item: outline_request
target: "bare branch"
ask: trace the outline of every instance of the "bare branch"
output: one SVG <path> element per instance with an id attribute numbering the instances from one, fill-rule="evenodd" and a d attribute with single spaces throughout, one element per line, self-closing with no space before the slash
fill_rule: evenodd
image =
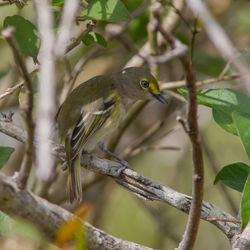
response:
<path id="1" fill-rule="evenodd" d="M 37 165 L 36 169 L 38 177 L 43 180 L 47 180 L 51 174 L 52 169 L 54 165 L 54 159 L 52 156 L 51 151 L 50 136 L 52 135 L 54 126 L 55 100 L 55 59 L 53 53 L 54 40 L 53 27 L 53 18 L 52 13 L 50 10 L 50 6 L 49 1 L 41 0 L 34 0 L 38 21 L 38 28 L 41 40 L 40 57 L 41 67 L 40 65 L 39 84 L 39 96 L 37 112 L 37 121 L 36 132 L 38 140 L 39 141 L 36 155 Z"/>
<path id="2" fill-rule="evenodd" d="M 191 197 L 180 193 L 170 188 L 145 177 L 134 171 L 129 169 L 124 170 L 120 175 L 119 170 L 121 167 L 120 163 L 104 159 L 101 159 L 93 155 L 84 155 L 81 160 L 81 163 L 88 169 L 95 172 L 110 176 L 117 182 L 139 196 L 147 199 L 160 201 L 168 204 L 185 213 L 189 213 L 190 206 L 192 199 Z M 236 220 L 234 217 L 212 204 L 207 202 L 203 201 L 201 219 L 208 221 L 216 226 L 231 240 L 236 235 L 240 233 L 240 226 L 233 223 L 220 221 L 211 221 L 210 218 L 215 218 L 223 220 Z M 17 138 L 22 142 L 26 142 L 26 137 L 22 130 L 18 129 L 14 124 L 10 123 L 0 122 L 0 131 L 6 134 L 10 134 L 13 138 Z M 53 149 L 52 147 L 53 154 L 60 158 L 61 160 L 65 160 L 65 151 L 63 150 L 63 146 L 54 144 Z M 16 130 L 19 136 L 12 136 Z"/>
<path id="3" fill-rule="evenodd" d="M 12 178 L 0 174 L 0 209 L 2 211 L 10 216 L 18 216 L 28 220 L 38 226 L 52 242 L 54 241 L 56 236 L 57 230 L 65 223 L 69 220 L 75 218 L 75 216 L 59 206 L 54 205 L 28 191 L 20 190 Z M 101 249 L 105 250 L 116 249 L 126 249 L 130 250 L 134 249 L 143 250 L 152 250 L 151 248 L 117 238 L 102 231 L 85 222 L 82 221 L 82 225 L 87 229 L 88 237 L 87 237 L 89 249 Z"/>
<path id="4" fill-rule="evenodd" d="M 55 55 L 58 58 L 62 58 L 64 55 L 67 49 L 68 44 L 70 40 L 70 37 L 72 33 L 73 23 L 74 23 L 79 4 L 79 0 L 67 0 L 65 2 L 62 14 L 60 25 L 58 31 L 57 39 L 56 40 L 54 49 Z"/>
<path id="5" fill-rule="evenodd" d="M 163 19 L 162 24 L 163 28 L 169 32 L 173 30 L 178 22 L 180 17 L 173 8 L 171 9 L 170 9 L 166 17 Z M 142 65 L 144 61 L 137 55 L 136 55 L 132 57 L 126 65 L 125 67 L 138 66 L 142 66 Z M 149 42 L 146 42 L 142 48 L 140 49 L 139 54 L 145 58 L 146 57 L 150 54 L 150 49 Z M 184 4 L 184 0 L 174 0 L 173 3 L 174 7 L 180 11 L 182 11 Z M 158 33 L 158 42 L 159 42 L 158 46 L 164 43 L 165 43 L 165 41 L 160 33 L 159 35 Z"/>
<path id="6" fill-rule="evenodd" d="M 34 133 L 34 127 L 32 114 L 33 106 L 33 91 L 32 82 L 29 74 L 26 67 L 25 62 L 13 38 L 13 33 L 14 31 L 12 27 L 9 27 L 2 31 L 2 35 L 4 36 L 11 48 L 15 57 L 18 66 L 21 70 L 23 77 L 25 81 L 25 85 L 27 88 L 27 97 L 25 101 L 20 110 L 21 115 L 22 115 L 25 127 L 28 133 L 28 139 L 25 145 L 25 153 L 22 164 L 19 174 L 18 179 L 19 184 L 21 188 L 25 187 L 28 179 L 32 164 L 34 151 L 33 147 Z"/>
<path id="7" fill-rule="evenodd" d="M 92 171 L 110 176 L 117 182 L 124 187 L 129 190 L 133 192 L 140 197 L 146 199 L 151 200 L 155 200 L 163 202 L 168 204 L 186 213 L 189 213 L 192 200 L 193 199 L 189 196 L 179 193 L 172 189 L 143 176 L 136 172 L 130 169 L 126 169 L 119 175 L 121 164 L 116 162 L 99 158 L 93 155 L 84 155 L 81 159 L 81 164 L 86 168 Z M 230 240 L 234 235 L 239 233 L 240 228 L 239 226 L 229 222 L 212 221 L 208 220 L 215 217 L 221 219 L 236 220 L 233 216 L 223 211 L 214 205 L 207 202 L 203 201 L 202 206 L 202 210 L 201 219 L 208 221 L 218 227 L 221 231 L 225 233 Z"/>

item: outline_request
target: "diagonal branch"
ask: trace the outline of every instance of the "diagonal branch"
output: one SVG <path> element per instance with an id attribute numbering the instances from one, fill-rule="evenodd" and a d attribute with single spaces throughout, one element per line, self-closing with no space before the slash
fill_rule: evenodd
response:
<path id="1" fill-rule="evenodd" d="M 52 204 L 28 191 L 19 189 L 15 182 L 11 177 L 7 177 L 1 174 L 0 175 L 0 210 L 9 215 L 10 216 L 18 216 L 30 221 L 39 227 L 51 241 L 54 241 L 58 229 L 67 221 L 74 218 L 74 215 L 60 207 Z M 151 250 L 153 249 L 138 244 L 120 239 L 108 234 L 101 230 L 96 228 L 89 224 L 82 221 L 82 225 L 87 229 L 88 237 L 88 247 L 91 249 L 103 249 L 107 250 L 112 249 L 128 249 Z"/>
<path id="2" fill-rule="evenodd" d="M 146 199 L 160 201 L 168 204 L 185 213 L 189 213 L 192 198 L 191 197 L 178 192 L 170 188 L 141 175 L 133 170 L 127 169 L 122 172 L 122 174 L 119 174 L 120 164 L 116 162 L 104 159 L 101 159 L 93 155 L 86 155 L 81 159 L 81 163 L 88 169 L 94 172 L 110 176 L 119 184 L 133 192 L 137 195 Z M 230 240 L 240 233 L 240 225 L 228 221 L 235 221 L 236 219 L 232 216 L 214 205 L 210 203 L 203 201 L 201 219 L 202 219 L 211 223 L 220 229 Z M 22 142 L 26 142 L 26 137 L 22 130 L 18 129 L 18 127 L 12 123 L 0 122 L 0 131 L 6 134 L 10 135 L 14 138 L 18 138 Z M 62 146 L 54 144 L 52 153 L 62 160 L 65 159 L 65 153 Z M 221 220 L 211 220 L 211 218 L 216 218 Z"/>

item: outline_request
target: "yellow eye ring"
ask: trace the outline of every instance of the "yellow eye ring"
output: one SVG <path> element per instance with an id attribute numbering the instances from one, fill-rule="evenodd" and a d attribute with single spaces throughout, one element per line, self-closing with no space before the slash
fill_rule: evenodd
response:
<path id="1" fill-rule="evenodd" d="M 143 88 L 149 88 L 149 82 L 145 80 L 141 80 L 140 83 Z"/>

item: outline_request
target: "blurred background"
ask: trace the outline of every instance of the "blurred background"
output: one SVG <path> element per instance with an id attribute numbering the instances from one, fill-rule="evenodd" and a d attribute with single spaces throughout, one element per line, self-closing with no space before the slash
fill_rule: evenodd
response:
<path id="1" fill-rule="evenodd" d="M 185 118 L 186 104 L 176 90 L 172 90 L 175 96 L 168 92 L 169 104 L 165 105 L 152 101 L 145 106 L 125 132 L 115 149 L 116 154 L 125 155 L 127 151 L 133 152 L 125 158 L 137 172 L 160 183 L 168 186 L 184 194 L 191 195 L 192 162 L 190 141 L 175 117 L 179 115 Z M 88 221 L 95 226 L 117 237 L 158 249 L 172 249 L 176 247 L 183 234 L 188 216 L 169 205 L 158 202 L 144 201 L 115 183 L 112 179 L 105 176 L 100 176 L 83 169 L 84 202 L 90 204 L 92 208 L 87 217 Z M 233 162 L 247 162 L 247 157 L 238 138 L 224 131 L 212 119 L 211 109 L 199 106 L 199 123 L 203 145 L 205 165 L 205 179 L 204 200 L 212 203 L 237 217 L 241 194 L 220 184 L 212 185 L 216 174 L 222 167 Z M 241 51 L 241 55 L 250 63 L 250 55 L 248 50 L 250 43 L 250 1 L 214 0 L 208 0 L 207 4 L 216 19 L 222 26 L 235 45 Z M 82 72 L 78 75 L 75 86 L 96 75 L 118 71 L 134 56 L 118 38 L 109 42 L 106 48 L 99 47 L 95 55 L 91 57 L 84 66 Z M 197 22 L 199 32 L 196 36 L 193 48 L 193 66 L 198 80 L 217 78 L 226 65 L 207 37 L 201 24 Z M 7 88 L 16 84 L 21 80 L 10 49 L 5 41 L 0 38 L 0 94 L 4 92 Z M 210 223 L 201 221 L 195 249 L 229 249 L 230 245 L 226 236 Z M 143 12 L 130 23 L 125 34 L 131 38 L 137 50 L 147 41 L 147 26 L 149 19 L 149 11 L 147 7 Z M 41 195 L 49 200 L 70 210 L 76 208 L 65 203 L 65 193 L 66 178 L 59 165 L 57 175 L 46 194 Z M 8 175 L 12 175 L 19 167 L 22 160 L 24 145 L 1 133 L 0 138 L 0 146 L 10 146 L 16 148 L 8 162 L 1 171 Z M 158 78 L 164 82 L 184 80 L 184 73 L 180 62 L 176 59 L 158 67 Z M 15 4 L 0 6 L 0 30 L 5 18 L 16 14 L 21 15 L 33 23 L 36 23 L 32 2 L 28 0 L 26 8 L 18 9 Z M 0 112 L 14 111 L 13 121 L 22 127 L 18 109 L 20 94 L 17 90 L 12 96 L 0 100 Z M 81 44 L 67 54 L 67 64 L 72 69 L 80 59 L 87 55 L 96 45 L 88 46 Z M 181 17 L 172 33 L 184 43 L 190 46 L 193 35 Z M 67 68 L 64 64 L 58 66 L 57 72 L 58 106 L 61 101 L 62 83 L 67 75 Z M 204 86 L 204 88 L 214 88 L 229 87 L 241 91 L 243 87 L 238 80 L 219 82 Z M 138 0 L 123 0 L 125 4 L 131 13 L 145 2 Z M 36 193 L 41 192 L 41 184 L 35 177 L 29 179 L 29 187 Z M 159 126 L 156 132 L 144 140 L 143 147 L 133 148 L 136 143 L 145 136 L 150 129 Z M 194 19 L 187 7 L 181 12 L 190 26 L 194 26 Z M 107 22 L 98 22 L 95 30 L 104 35 Z M 31 58 L 27 58 L 27 65 L 30 71 L 34 70 L 34 63 Z M 79 23 L 75 30 L 79 30 L 84 23 Z M 235 73 L 230 68 L 228 74 Z"/>

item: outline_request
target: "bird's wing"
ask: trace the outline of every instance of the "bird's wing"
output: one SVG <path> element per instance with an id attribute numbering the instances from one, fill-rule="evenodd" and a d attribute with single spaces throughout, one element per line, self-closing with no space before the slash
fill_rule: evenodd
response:
<path id="1" fill-rule="evenodd" d="M 67 144 L 66 149 L 70 158 L 69 160 L 73 160 L 79 153 L 83 149 L 85 144 L 95 133 L 97 131 L 101 128 L 110 116 L 115 106 L 116 101 L 115 101 L 114 97 L 106 99 L 100 98 L 96 100 L 96 101 L 84 106 L 80 112 L 80 116 L 75 126 L 71 135 L 68 139 L 66 143 Z"/>

